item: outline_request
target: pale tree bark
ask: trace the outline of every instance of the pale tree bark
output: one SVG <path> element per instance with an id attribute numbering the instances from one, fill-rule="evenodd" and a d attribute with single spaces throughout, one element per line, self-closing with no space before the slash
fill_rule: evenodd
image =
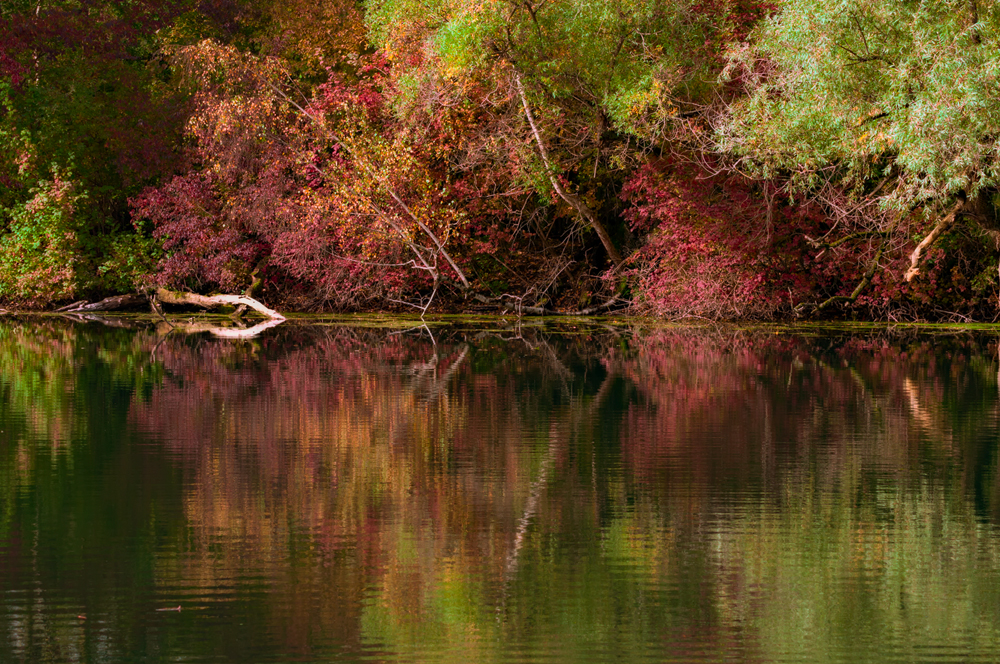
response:
<path id="1" fill-rule="evenodd" d="M 267 307 L 255 299 L 246 296 L 225 294 L 206 296 L 190 292 L 174 291 L 162 287 L 156 289 L 155 296 L 160 302 L 178 305 L 192 305 L 211 309 L 226 305 L 231 305 L 235 306 L 244 305 L 257 311 L 270 319 L 282 320 L 286 318 L 278 312 Z"/>
<path id="2" fill-rule="evenodd" d="M 965 200 L 959 200 L 952 208 L 946 216 L 939 220 L 932 230 L 924 237 L 910 255 L 910 265 L 904 277 L 905 281 L 910 282 L 921 273 L 921 264 L 928 249 L 946 232 L 953 226 L 957 215 L 965 204 Z"/>
<path id="3" fill-rule="evenodd" d="M 567 191 L 560 182 L 553 167 L 544 141 L 542 137 L 527 97 L 519 72 L 515 71 L 514 78 L 520 97 L 525 115 L 531 129 L 549 180 L 557 194 L 580 214 L 597 234 L 609 257 L 616 266 L 622 262 L 622 257 L 613 243 L 605 228 L 596 215 L 578 196 Z"/>
<path id="4" fill-rule="evenodd" d="M 175 332 L 181 332 L 187 334 L 196 334 L 209 333 L 219 338 L 235 340 L 244 340 L 254 338 L 266 330 L 283 323 L 285 319 L 271 318 L 249 328 L 229 327 L 224 327 L 205 322 L 197 322 L 177 321 L 162 323 L 157 328 L 158 334 L 165 335 Z"/>

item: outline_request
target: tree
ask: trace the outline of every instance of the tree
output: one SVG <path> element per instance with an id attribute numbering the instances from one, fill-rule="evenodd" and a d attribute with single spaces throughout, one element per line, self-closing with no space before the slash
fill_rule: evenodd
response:
<path id="1" fill-rule="evenodd" d="M 432 299 L 443 277 L 451 277 L 465 289 L 470 283 L 446 246 L 461 219 L 438 180 L 417 155 L 406 131 L 399 128 L 387 111 L 383 77 L 376 66 L 359 66 L 357 79 L 348 83 L 336 72 L 313 90 L 302 90 L 281 58 L 256 55 L 207 39 L 197 44 L 173 49 L 169 57 L 183 84 L 193 91 L 193 111 L 186 128 L 197 162 L 195 168 L 134 200 L 135 218 L 151 222 L 171 254 L 160 264 L 160 282 L 197 288 L 216 286 L 229 290 L 245 287 L 255 266 L 298 291 L 298 306 L 314 308 L 357 306 L 425 287 Z"/>
<path id="2" fill-rule="evenodd" d="M 761 177 L 787 179 L 790 191 L 817 197 L 842 224 L 815 245 L 829 248 L 834 240 L 870 242 L 876 259 L 885 251 L 902 253 L 913 233 L 925 233 L 908 258 L 905 280 L 911 281 L 919 274 L 930 247 L 958 222 L 979 235 L 1000 231 L 997 202 L 999 166 L 995 140 L 1000 131 L 1000 99 L 995 93 L 1000 64 L 1000 10 L 993 4 L 971 0 L 785 0 L 780 12 L 753 33 L 750 42 L 731 52 L 727 73 L 729 80 L 743 87 L 747 96 L 733 104 L 717 132 L 718 147 L 739 160 L 738 165 Z"/>
<path id="3" fill-rule="evenodd" d="M 461 165 L 520 163 L 518 178 L 532 183 L 541 197 L 556 199 L 596 234 L 612 263 L 620 263 L 623 257 L 612 236 L 622 234 L 615 192 L 636 151 L 636 141 L 662 138 L 661 123 L 677 113 L 678 96 L 694 101 L 707 92 L 703 74 L 711 67 L 711 54 L 729 22 L 729 3 L 610 0 L 582 3 L 565 0 L 502 0 L 494 2 L 411 3 L 406 0 L 373 0 L 367 7 L 375 38 L 394 62 L 394 73 L 403 96 L 401 112 L 416 118 L 468 104 L 480 106 L 486 113 L 463 139 L 464 148 L 452 159 Z"/>
<path id="4" fill-rule="evenodd" d="M 0 13 L 0 298 L 39 305 L 91 291 L 134 289 L 137 275 L 149 269 L 152 243 L 131 228 L 126 198 L 180 164 L 182 153 L 174 149 L 182 120 L 180 100 L 156 94 L 164 72 L 155 56 L 155 33 L 195 6 L 193 0 L 133 0 L 123 3 L 100 0 L 65 1 L 4 3 Z M 36 270 L 32 267 L 50 264 L 55 267 Z M 48 278 L 55 269 L 59 278 Z"/>

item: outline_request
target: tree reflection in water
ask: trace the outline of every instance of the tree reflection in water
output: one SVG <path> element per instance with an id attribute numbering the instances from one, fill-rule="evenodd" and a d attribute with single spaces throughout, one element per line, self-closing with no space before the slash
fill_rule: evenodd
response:
<path id="1" fill-rule="evenodd" d="M 468 325 L 434 328 L 433 337 L 390 330 L 288 324 L 243 341 L 45 322 L 0 322 L 0 499 L 0 582 L 3 661 L 102 661 L 116 657 L 225 660 L 376 658 L 433 661 L 752 659 L 767 661 L 869 659 L 879 652 L 908 657 L 926 647 L 987 659 L 998 640 L 997 362 L 995 340 L 967 333 L 929 335 L 913 332 L 806 334 L 679 328 L 538 327 L 496 332 Z M 155 609 L 182 605 L 172 616 Z"/>

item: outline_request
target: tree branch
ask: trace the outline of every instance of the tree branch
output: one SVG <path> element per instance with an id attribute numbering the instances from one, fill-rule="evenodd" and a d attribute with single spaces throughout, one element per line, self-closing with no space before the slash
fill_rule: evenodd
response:
<path id="1" fill-rule="evenodd" d="M 814 239 L 807 235 L 802 236 L 810 246 L 817 249 L 835 248 L 850 241 L 861 239 L 867 239 L 875 237 L 890 237 L 893 231 L 862 231 L 844 236 L 832 242 L 825 242 L 821 240 Z"/>
<path id="2" fill-rule="evenodd" d="M 871 283 L 885 249 L 886 245 L 885 243 L 879 247 L 873 260 L 865 274 L 850 295 L 845 296 L 841 295 L 831 297 L 817 305 L 810 303 L 804 303 L 799 305 L 794 308 L 795 314 L 802 314 L 811 310 L 822 311 L 836 304 L 849 304 L 855 302 L 857 299 Z"/>
<path id="3" fill-rule="evenodd" d="M 935 226 L 923 239 L 912 252 L 910 258 L 910 266 L 903 278 L 907 282 L 911 282 L 914 278 L 920 274 L 920 266 L 924 258 L 926 252 L 954 223 L 957 214 L 965 204 L 964 198 L 957 202 L 946 216 L 939 220 Z"/>
<path id="4" fill-rule="evenodd" d="M 597 234 L 609 257 L 616 266 L 622 262 L 622 258 L 603 225 L 592 210 L 577 196 L 567 191 L 562 186 L 551 163 L 546 147 L 539 130 L 525 92 L 520 73 L 514 70 L 514 79 L 521 99 L 524 112 L 529 124 L 549 179 L 556 193 L 585 219 Z"/>

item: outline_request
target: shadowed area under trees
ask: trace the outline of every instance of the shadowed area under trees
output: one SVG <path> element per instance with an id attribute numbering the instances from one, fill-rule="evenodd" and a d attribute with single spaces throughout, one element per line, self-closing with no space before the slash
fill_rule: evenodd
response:
<path id="1" fill-rule="evenodd" d="M 109 296 L 169 290 L 254 297 L 280 311 L 515 311 L 519 313 L 625 313 L 720 319 L 833 318 L 995 320 L 1000 308 L 996 81 L 1000 67 L 1000 9 L 979 0 L 836 2 L 832 0 L 597 0 L 389 0 L 304 2 L 300 0 L 45 0 L 0 6 L 0 307 L 50 309 Z"/>

